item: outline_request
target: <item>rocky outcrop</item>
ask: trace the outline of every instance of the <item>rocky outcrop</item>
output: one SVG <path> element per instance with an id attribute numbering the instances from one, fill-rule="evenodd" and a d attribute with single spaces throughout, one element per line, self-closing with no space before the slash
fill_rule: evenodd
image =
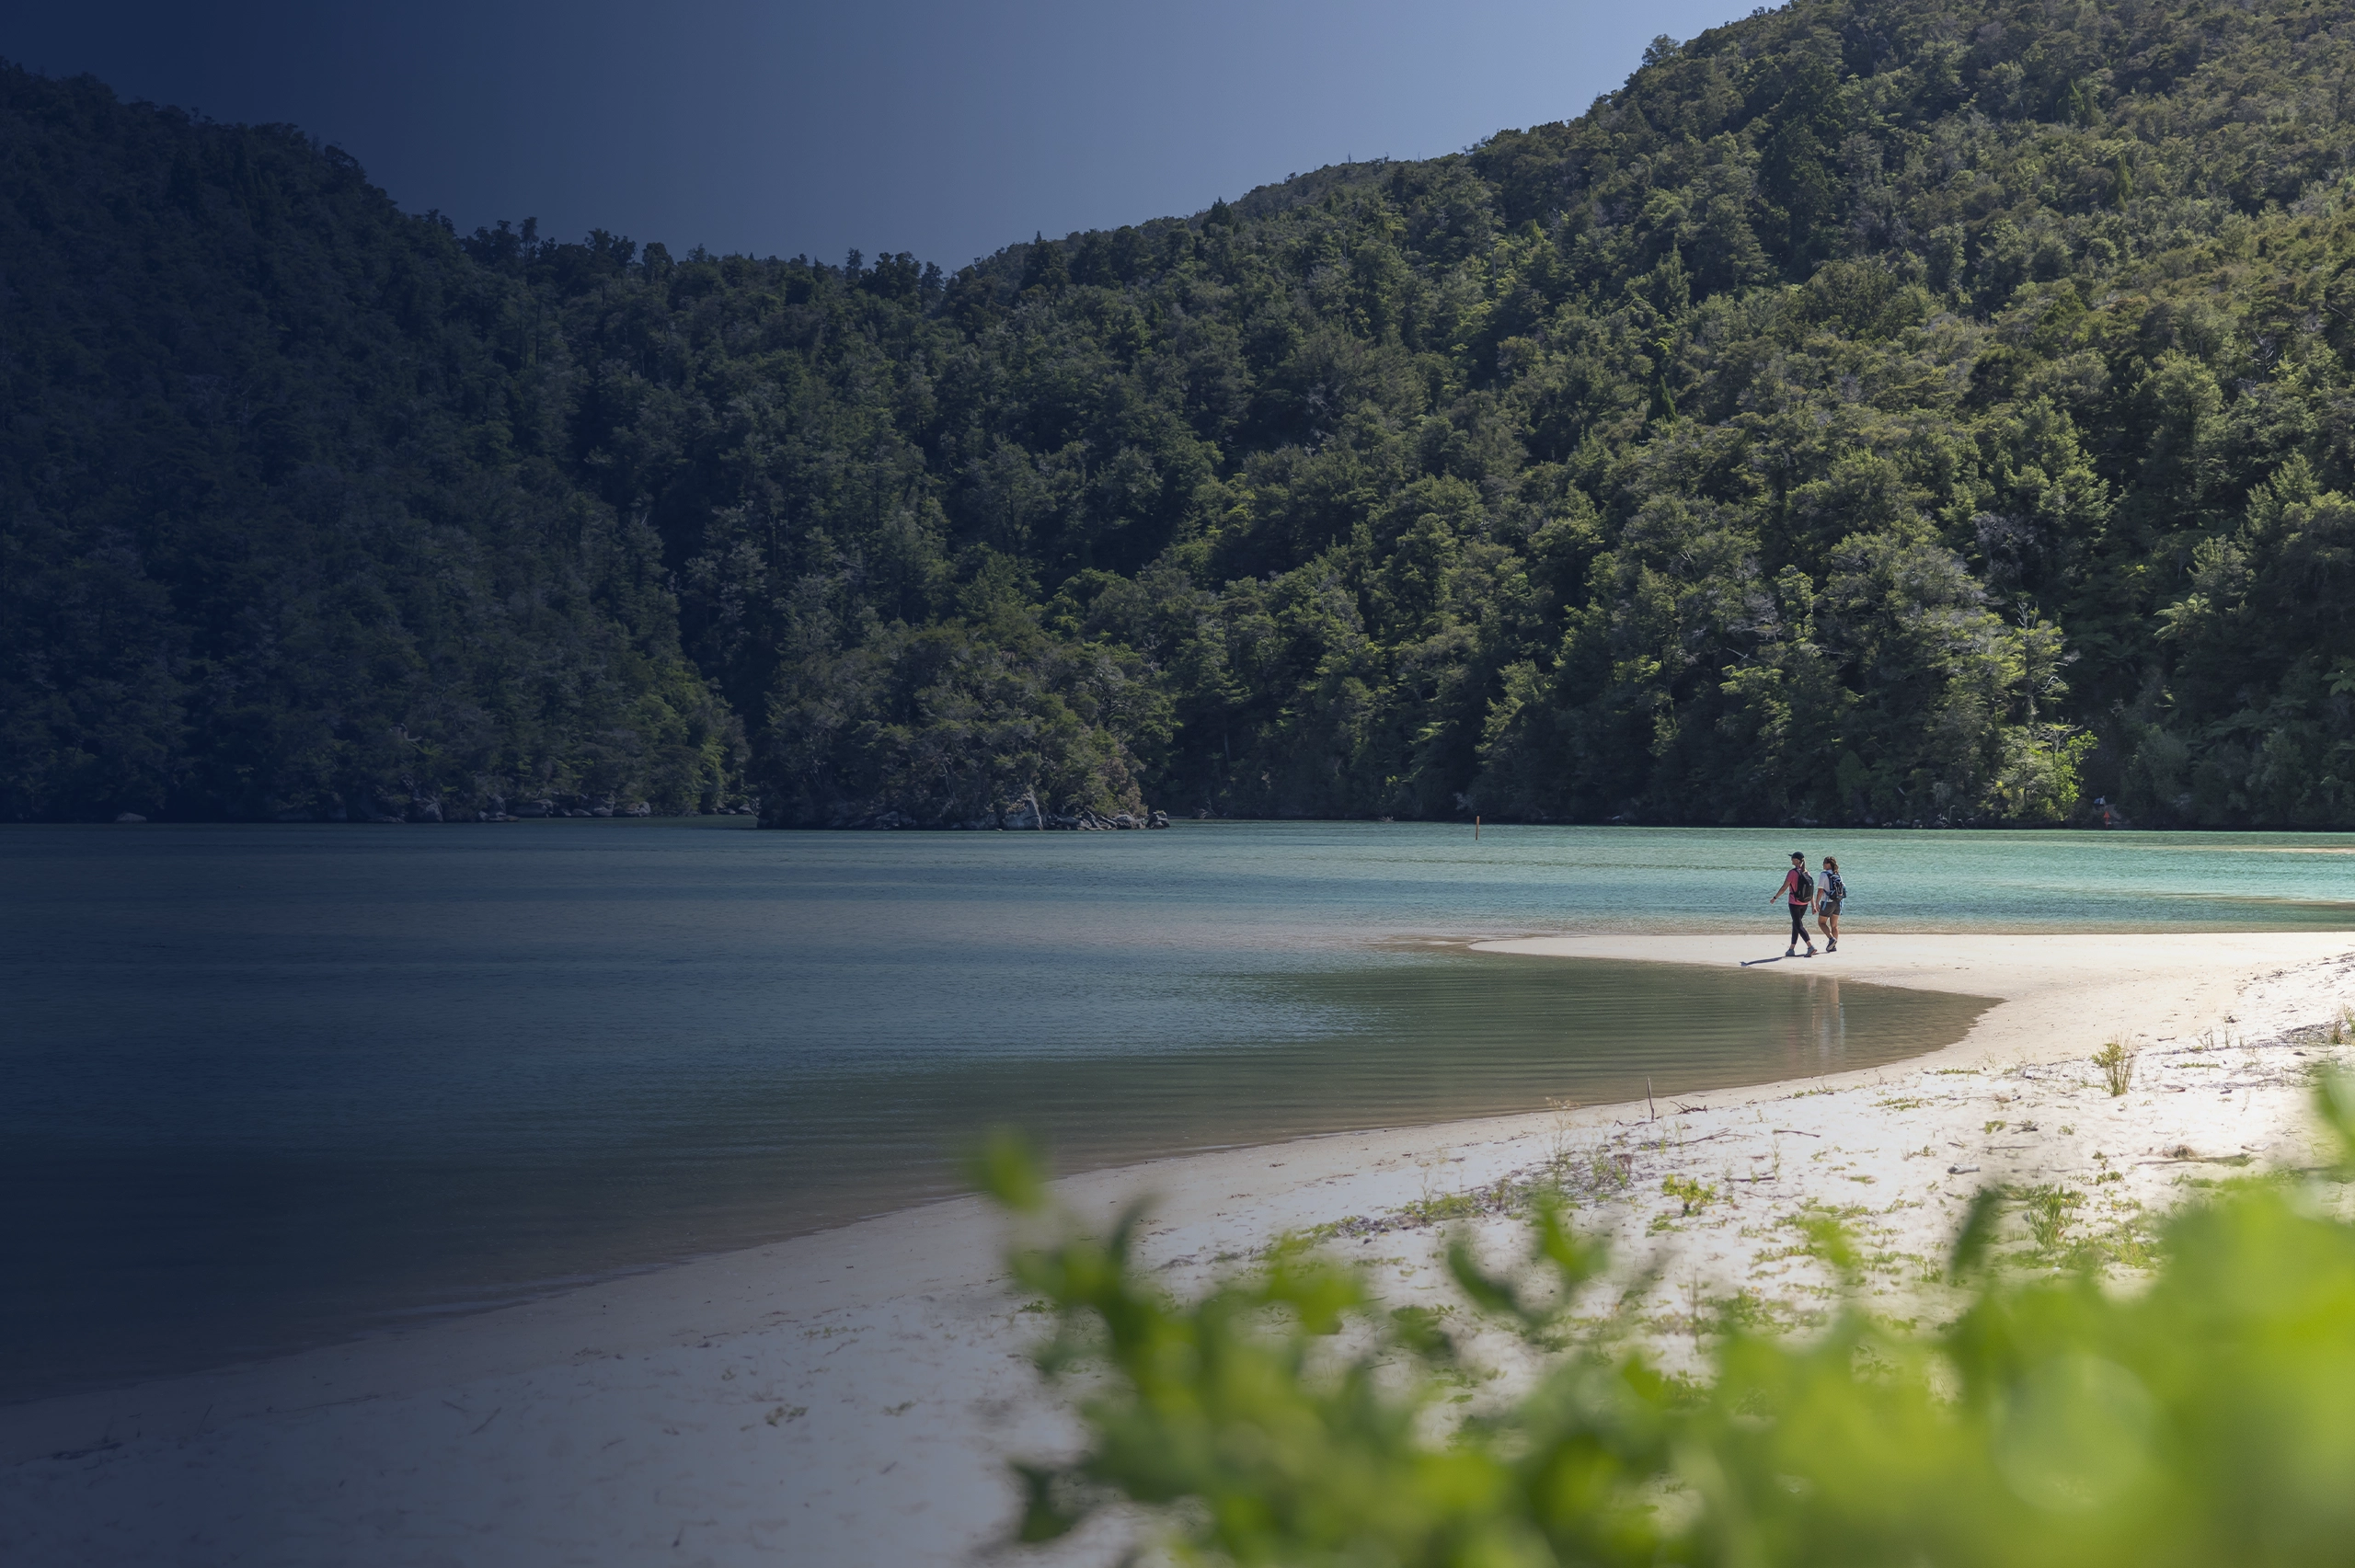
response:
<path id="1" fill-rule="evenodd" d="M 1003 820 L 1004 827 L 1031 827 L 1076 831 L 1109 831 L 1135 830 L 1169 826 L 1166 812 L 1119 812 L 1108 815 L 1081 805 L 1066 812 L 1039 814 L 1035 799 L 1027 796 L 1017 807 L 1007 812 Z"/>

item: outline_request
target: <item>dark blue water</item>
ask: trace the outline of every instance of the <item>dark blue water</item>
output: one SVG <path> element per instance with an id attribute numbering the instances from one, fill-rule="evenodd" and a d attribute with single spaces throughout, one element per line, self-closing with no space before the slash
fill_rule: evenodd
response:
<path id="1" fill-rule="evenodd" d="M 1827 980 L 1471 955 L 1467 937 L 1599 929 L 1754 929 L 1780 946 L 1766 898 L 1788 847 L 1843 853 L 1855 929 L 2244 929 L 2350 924 L 2349 840 L 2328 839 L 1537 830 L 1189 823 L 1164 834 L 761 834 L 735 822 L 560 822 L 459 828 L 174 827 L 0 830 L 0 1399 L 270 1352 L 821 1226 L 954 1190 L 956 1151 L 991 1121 L 1031 1125 L 1074 1167 L 1304 1133 L 1624 1097 L 1874 1064 L 1958 1036 L 1979 1002 Z"/>

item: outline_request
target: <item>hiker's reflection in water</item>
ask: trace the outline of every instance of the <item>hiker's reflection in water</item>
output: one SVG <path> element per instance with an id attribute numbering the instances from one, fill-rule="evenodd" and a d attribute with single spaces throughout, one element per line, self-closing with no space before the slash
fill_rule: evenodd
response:
<path id="1" fill-rule="evenodd" d="M 1804 1004 L 1792 1011 L 1786 1024 L 1783 1050 L 1787 1077 L 1815 1076 L 1844 1070 L 1847 1059 L 1845 1024 L 1837 978 L 1808 978 Z"/>

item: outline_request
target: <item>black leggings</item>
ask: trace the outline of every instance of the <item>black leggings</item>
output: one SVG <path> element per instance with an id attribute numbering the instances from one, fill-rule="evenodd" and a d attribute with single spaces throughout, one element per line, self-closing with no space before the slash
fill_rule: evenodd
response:
<path id="1" fill-rule="evenodd" d="M 1798 903 L 1787 903 L 1791 925 L 1791 943 L 1795 945 L 1804 941 L 1812 945 L 1803 923 L 1808 906 Z"/>

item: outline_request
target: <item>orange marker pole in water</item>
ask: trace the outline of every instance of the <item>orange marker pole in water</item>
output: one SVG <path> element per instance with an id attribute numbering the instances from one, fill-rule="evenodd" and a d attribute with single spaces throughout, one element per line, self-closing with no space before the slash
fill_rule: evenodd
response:
<path id="1" fill-rule="evenodd" d="M 1479 816 L 1476 814 L 1476 841 L 1478 841 L 1480 834 L 1480 819 Z"/>

